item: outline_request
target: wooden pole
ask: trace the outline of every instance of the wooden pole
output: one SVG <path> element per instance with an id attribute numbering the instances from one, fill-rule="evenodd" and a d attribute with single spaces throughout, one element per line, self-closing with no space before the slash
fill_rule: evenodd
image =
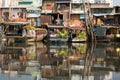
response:
<path id="1" fill-rule="evenodd" d="M 10 0 L 9 11 L 9 19 L 12 18 L 12 7 L 11 9 L 13 0 Z"/>
<path id="2" fill-rule="evenodd" d="M 69 7 L 70 5 L 69 9 L 70 7 L 69 12 L 69 22 L 71 19 L 71 0 L 70 0 Z"/>
<path id="3" fill-rule="evenodd" d="M 87 36 L 87 42 L 89 38 L 89 30 L 87 26 L 88 26 L 87 22 L 86 9 L 85 1 L 83 0 L 82 1 L 83 6 L 84 10 L 84 13 L 85 25 Z"/>
<path id="4" fill-rule="evenodd" d="M 95 41 L 94 31 L 93 31 L 93 23 L 92 23 L 92 18 L 91 18 L 92 17 L 92 13 L 91 13 L 91 7 L 90 7 L 89 2 L 86 8 L 86 3 L 85 3 L 85 0 L 82 0 L 83 3 L 83 7 L 84 7 L 84 14 L 85 14 L 85 26 L 86 26 L 87 40 L 88 42 Z M 88 8 L 87 8 L 88 7 Z"/>

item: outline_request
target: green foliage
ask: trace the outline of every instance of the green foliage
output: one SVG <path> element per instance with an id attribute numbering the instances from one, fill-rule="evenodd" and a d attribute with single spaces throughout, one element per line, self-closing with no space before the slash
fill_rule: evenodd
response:
<path id="1" fill-rule="evenodd" d="M 82 32 L 77 33 L 77 39 L 85 39 L 86 40 L 87 39 L 86 32 L 84 31 L 80 31 Z"/>
<path id="2" fill-rule="evenodd" d="M 33 58 L 37 55 L 34 53 L 29 53 L 25 56 Z"/>
<path id="3" fill-rule="evenodd" d="M 86 53 L 87 45 L 78 45 L 76 46 L 75 46 L 79 53 Z"/>
<path id="4" fill-rule="evenodd" d="M 34 30 L 37 29 L 33 26 L 24 26 L 23 28 L 27 30 Z"/>
<path id="5" fill-rule="evenodd" d="M 62 56 L 66 56 L 68 53 L 68 49 L 60 48 L 62 49 L 58 49 L 57 51 L 57 55 Z"/>
<path id="6" fill-rule="evenodd" d="M 65 29 L 63 29 L 58 32 L 56 34 L 57 37 L 65 38 L 68 37 L 68 31 Z"/>

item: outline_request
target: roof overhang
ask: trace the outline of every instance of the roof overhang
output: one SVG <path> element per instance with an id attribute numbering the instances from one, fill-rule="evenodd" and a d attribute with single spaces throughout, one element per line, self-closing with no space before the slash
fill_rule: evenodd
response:
<path id="1" fill-rule="evenodd" d="M 115 14 L 106 13 L 102 13 L 104 14 L 93 14 L 93 16 L 99 16 L 97 17 L 102 16 L 111 16 Z"/>

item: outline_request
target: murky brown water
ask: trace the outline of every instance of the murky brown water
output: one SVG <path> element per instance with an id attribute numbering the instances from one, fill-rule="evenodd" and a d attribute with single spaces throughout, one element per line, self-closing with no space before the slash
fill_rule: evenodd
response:
<path id="1" fill-rule="evenodd" d="M 36 42 L 38 43 L 17 43 L 9 45 L 5 45 L 1 44 L 0 47 L 0 80 L 119 80 L 120 78 L 120 43 L 100 43 L 95 45 L 82 43 L 68 43 L 70 44 L 64 43 L 55 43 L 45 44 L 41 42 Z"/>

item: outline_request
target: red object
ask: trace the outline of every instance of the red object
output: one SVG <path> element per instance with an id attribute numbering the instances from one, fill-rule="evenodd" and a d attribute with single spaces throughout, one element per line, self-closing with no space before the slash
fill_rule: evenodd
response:
<path id="1" fill-rule="evenodd" d="M 52 10 L 52 6 L 50 5 L 46 5 L 46 9 L 48 10 Z"/>

